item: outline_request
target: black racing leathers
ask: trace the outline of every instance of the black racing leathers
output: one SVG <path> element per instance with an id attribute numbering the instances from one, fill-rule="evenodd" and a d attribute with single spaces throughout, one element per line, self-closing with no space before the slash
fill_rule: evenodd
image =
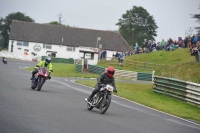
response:
<path id="1" fill-rule="evenodd" d="M 116 88 L 115 81 L 114 77 L 111 77 L 111 78 L 107 76 L 107 74 L 106 73 L 102 73 L 101 75 L 97 80 L 97 85 L 96 83 L 95 88 L 91 95 L 88 97 L 88 101 L 90 101 L 90 100 L 100 89 L 102 84 L 107 85 L 105 84 L 109 84 L 113 86 L 114 88 L 115 93 L 117 91 Z"/>

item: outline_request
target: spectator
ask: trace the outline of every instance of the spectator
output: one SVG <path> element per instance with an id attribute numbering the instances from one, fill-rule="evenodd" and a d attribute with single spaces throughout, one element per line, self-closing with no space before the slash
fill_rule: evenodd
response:
<path id="1" fill-rule="evenodd" d="M 161 49 L 161 45 L 160 42 L 157 42 L 156 46 L 156 50 L 160 50 Z"/>
<path id="2" fill-rule="evenodd" d="M 181 37 L 178 37 L 178 44 L 179 48 L 183 48 L 184 46 L 183 45 L 183 41 Z"/>
<path id="3" fill-rule="evenodd" d="M 116 58 L 118 58 L 120 54 L 118 53 L 120 52 L 116 52 Z"/>
<path id="4" fill-rule="evenodd" d="M 117 57 L 116 56 L 117 51 L 115 49 L 113 53 L 113 58 Z"/>
<path id="5" fill-rule="evenodd" d="M 161 44 L 162 50 L 165 50 L 166 48 L 166 41 L 165 43 L 164 39 L 162 39 Z"/>
<path id="6" fill-rule="evenodd" d="M 152 49 L 156 49 L 156 42 L 154 40 L 152 43 Z"/>
<path id="7" fill-rule="evenodd" d="M 125 54 L 123 52 L 119 55 L 118 60 L 118 62 L 121 63 L 123 63 L 124 57 L 125 59 Z"/>
<path id="8" fill-rule="evenodd" d="M 195 34 L 193 34 L 193 36 L 191 38 L 191 48 L 192 50 L 195 46 L 194 45 L 193 39 L 194 41 Z"/>
<path id="9" fill-rule="evenodd" d="M 196 43 L 198 42 L 198 36 L 199 35 L 195 34 L 193 40 L 194 47 L 196 47 Z"/>
<path id="10" fill-rule="evenodd" d="M 173 51 L 175 49 L 175 45 L 173 41 L 172 44 L 170 46 L 170 51 Z"/>
<path id="11" fill-rule="evenodd" d="M 174 42 L 175 46 L 175 48 L 178 48 L 179 47 L 178 43 L 179 42 L 175 40 Z"/>
<path id="12" fill-rule="evenodd" d="M 147 51 L 145 52 L 151 52 L 151 42 L 149 40 L 147 46 Z"/>
<path id="13" fill-rule="evenodd" d="M 200 40 L 200 33 L 199 31 L 198 38 L 198 43 Z"/>
<path id="14" fill-rule="evenodd" d="M 170 47 L 171 43 L 170 45 L 171 41 L 170 43 L 169 38 L 166 44 L 166 51 L 169 51 L 170 49 Z"/>
<path id="15" fill-rule="evenodd" d="M 170 46 L 172 42 L 172 39 L 170 37 L 168 40 L 168 45 Z"/>
<path id="16" fill-rule="evenodd" d="M 200 42 L 199 40 L 196 44 L 198 45 L 192 49 L 191 54 L 191 55 L 195 56 L 196 62 L 200 62 L 199 54 L 200 48 Z"/>
<path id="17" fill-rule="evenodd" d="M 103 59 L 103 54 L 105 50 L 103 48 L 100 53 L 100 59 Z"/>
<path id="18" fill-rule="evenodd" d="M 192 47 L 191 39 L 192 39 L 189 35 L 188 40 L 188 46 L 190 49 L 191 51 Z"/>
<path id="19" fill-rule="evenodd" d="M 139 54 L 139 46 L 136 42 L 136 44 L 134 48 L 134 52 L 135 54 Z"/>
<path id="20" fill-rule="evenodd" d="M 188 37 L 186 36 L 184 40 L 184 47 L 187 48 L 188 46 Z"/>

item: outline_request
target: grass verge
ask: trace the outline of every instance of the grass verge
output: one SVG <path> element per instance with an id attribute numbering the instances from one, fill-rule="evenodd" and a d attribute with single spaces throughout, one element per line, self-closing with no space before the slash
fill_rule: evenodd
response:
<path id="1" fill-rule="evenodd" d="M 194 105 L 189 104 L 174 98 L 163 95 L 158 93 L 154 93 L 152 89 L 152 84 L 142 84 L 126 83 L 116 82 L 118 93 L 117 95 L 124 98 L 147 106 L 164 112 L 192 121 L 200 124 L 200 108 Z M 96 81 L 88 80 L 90 81 L 77 81 L 78 83 L 86 85 L 92 87 L 94 87 L 96 83 Z"/>
<path id="2" fill-rule="evenodd" d="M 57 63 L 52 63 L 53 67 L 53 72 L 51 74 L 52 76 L 67 77 L 79 77 L 92 78 L 96 78 L 100 75 L 98 74 L 93 74 L 86 71 L 85 71 L 81 73 L 82 72 L 77 72 L 75 68 L 76 68 L 76 65 L 75 64 L 71 64 Z M 30 68 L 26 68 L 26 70 L 31 71 L 33 71 L 35 66 L 34 66 Z"/>

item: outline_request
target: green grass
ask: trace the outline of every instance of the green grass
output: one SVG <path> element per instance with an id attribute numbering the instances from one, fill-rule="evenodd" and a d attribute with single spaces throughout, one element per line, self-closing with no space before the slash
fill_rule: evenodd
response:
<path id="1" fill-rule="evenodd" d="M 177 49 L 173 51 L 160 51 L 148 53 L 132 55 L 133 56 L 126 56 L 125 59 L 135 61 L 152 63 L 157 64 L 161 64 L 161 66 L 157 67 L 156 66 L 153 70 L 155 70 L 155 75 L 160 76 L 172 78 L 174 78 L 187 81 L 198 83 L 200 83 L 200 70 L 199 72 L 200 63 L 196 63 L 195 58 L 195 57 L 190 55 L 189 50 L 189 48 L 185 48 L 181 49 Z M 120 67 L 116 65 L 112 65 L 117 69 L 124 70 L 128 70 L 140 72 L 152 72 L 152 70 L 151 71 L 140 69 L 135 69 L 132 67 L 124 65 L 124 67 Z M 98 63 L 98 66 L 108 67 L 109 66 L 108 62 L 107 65 L 104 60 L 103 60 Z M 117 59 L 113 59 L 116 61 L 117 63 Z"/>
<path id="2" fill-rule="evenodd" d="M 126 83 L 116 82 L 117 89 L 118 91 L 117 95 L 119 96 L 127 99 L 147 106 L 164 112 L 180 117 L 186 119 L 190 120 L 194 122 L 200 123 L 200 108 L 194 105 L 191 105 L 177 99 L 163 95 L 158 93 L 154 93 L 152 89 L 152 84 L 140 84 Z M 96 83 L 96 81 L 76 81 L 79 83 L 89 86 L 94 87 Z"/>
<path id="3" fill-rule="evenodd" d="M 75 69 L 76 65 L 75 64 L 71 64 L 57 63 L 52 63 L 53 67 L 53 72 L 51 74 L 52 76 L 67 77 L 80 77 L 91 78 L 89 77 L 94 78 L 96 78 L 100 75 L 98 74 L 93 74 L 86 71 L 85 71 L 82 73 L 76 71 Z M 30 67 L 32 68 L 27 68 L 25 69 L 31 71 L 34 70 L 34 67 Z"/>

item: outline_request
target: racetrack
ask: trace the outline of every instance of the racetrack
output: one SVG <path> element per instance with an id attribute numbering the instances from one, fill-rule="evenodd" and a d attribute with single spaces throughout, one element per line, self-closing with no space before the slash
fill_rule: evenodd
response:
<path id="1" fill-rule="evenodd" d="M 0 133 L 103 133 L 101 132 L 108 133 L 200 133 L 200 125 L 178 118 L 163 113 L 146 107 L 133 102 L 128 101 L 119 97 L 113 96 L 111 105 L 108 110 L 104 115 L 100 114 L 98 109 L 94 109 L 91 111 L 86 110 L 86 102 L 83 100 L 91 93 L 92 89 L 88 87 L 84 86 L 65 80 L 67 78 L 54 77 L 45 83 L 40 92 L 31 89 L 30 86 L 31 82 L 30 81 L 31 73 L 20 68 L 23 67 L 27 67 L 35 65 L 35 62 L 12 60 L 8 60 L 7 66 L 0 62 Z"/>

